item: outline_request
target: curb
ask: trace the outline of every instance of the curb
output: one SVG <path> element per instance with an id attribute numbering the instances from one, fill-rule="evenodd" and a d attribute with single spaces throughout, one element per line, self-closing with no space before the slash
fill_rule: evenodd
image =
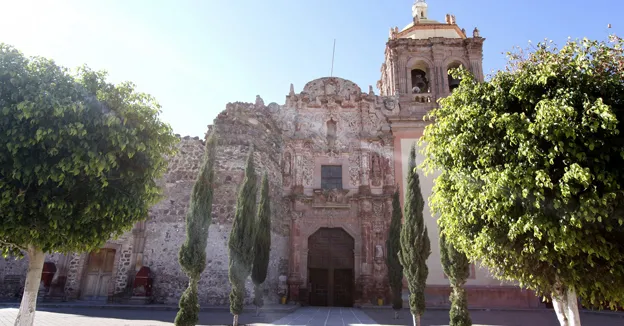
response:
<path id="1" fill-rule="evenodd" d="M 483 311 L 487 312 L 492 311 L 498 311 L 505 312 L 503 311 L 518 312 L 550 312 L 555 313 L 553 309 L 545 308 L 468 308 L 469 311 Z M 578 313 L 582 313 L 598 315 L 608 315 L 610 316 L 624 318 L 624 312 L 612 311 L 607 310 L 603 311 L 580 309 Z M 382 306 L 367 305 L 363 306 L 355 307 L 360 309 L 367 310 L 390 310 L 393 308 L 390 306 Z M 450 306 L 448 307 L 426 307 L 427 310 L 437 310 L 435 311 L 444 310 L 449 310 Z M 401 310 L 409 310 L 408 308 L 404 308 Z"/>
<path id="2" fill-rule="evenodd" d="M 58 308 L 81 309 L 123 310 L 136 310 L 159 311 L 177 311 L 179 306 L 169 305 L 162 305 L 154 304 L 148 305 L 98 304 L 87 304 L 57 303 L 37 303 L 37 308 Z M 261 308 L 259 312 L 272 313 L 280 312 L 287 313 L 293 312 L 300 307 L 296 305 L 290 305 L 284 308 L 272 307 Z M 204 306 L 200 308 L 200 312 L 229 312 L 229 306 Z M 0 303 L 0 308 L 19 308 L 19 303 Z M 248 311 L 255 311 L 254 305 L 243 308 Z"/>

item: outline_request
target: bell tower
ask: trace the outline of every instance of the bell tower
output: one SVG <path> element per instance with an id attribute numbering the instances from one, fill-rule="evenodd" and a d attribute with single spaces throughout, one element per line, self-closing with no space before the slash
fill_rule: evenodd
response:
<path id="1" fill-rule="evenodd" d="M 451 69 L 463 66 L 472 72 L 477 79 L 483 81 L 484 77 L 482 66 L 483 55 L 482 51 L 484 39 L 476 28 L 470 37 L 458 26 L 454 15 L 447 14 L 443 23 L 429 18 L 428 5 L 425 0 L 416 0 L 412 7 L 412 22 L 400 30 L 396 27 L 390 29 L 389 37 L 385 51 L 385 60 L 381 68 L 381 79 L 376 83 L 382 96 L 393 96 L 398 97 L 402 115 L 405 109 L 412 115 L 417 116 L 426 114 L 429 110 L 437 106 L 437 100 L 448 95 L 459 85 L 459 81 L 452 78 L 447 72 Z"/>

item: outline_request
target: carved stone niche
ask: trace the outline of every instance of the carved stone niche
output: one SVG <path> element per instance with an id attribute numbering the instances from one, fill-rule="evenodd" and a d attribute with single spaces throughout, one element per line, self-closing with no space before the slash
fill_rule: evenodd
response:
<path id="1" fill-rule="evenodd" d="M 329 190 L 325 189 L 313 189 L 313 207 L 342 207 L 349 208 L 349 201 L 347 195 L 350 190 L 340 189 L 333 189 Z"/>

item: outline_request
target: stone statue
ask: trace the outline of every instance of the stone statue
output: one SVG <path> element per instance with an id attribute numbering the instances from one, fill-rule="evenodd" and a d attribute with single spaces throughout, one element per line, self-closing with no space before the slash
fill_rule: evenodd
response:
<path id="1" fill-rule="evenodd" d="M 479 29 L 475 27 L 475 28 L 473 32 L 473 37 L 478 38 L 476 37 L 480 37 L 480 33 Z"/>
<path id="2" fill-rule="evenodd" d="M 288 152 L 286 152 L 284 156 L 284 161 L 283 174 L 287 176 L 291 174 L 292 162 L 292 158 L 290 153 Z"/>
<path id="3" fill-rule="evenodd" d="M 379 244 L 375 246 L 375 258 L 383 258 L 383 246 Z"/>
<path id="4" fill-rule="evenodd" d="M 379 155 L 378 153 L 374 153 L 372 157 L 371 163 L 372 167 L 371 166 L 372 183 L 375 187 L 381 185 L 382 175 L 382 169 Z"/>
<path id="5" fill-rule="evenodd" d="M 392 172 L 392 162 L 390 158 L 384 158 L 384 181 L 386 185 L 392 185 L 394 184 L 394 180 Z"/>
<path id="6" fill-rule="evenodd" d="M 283 297 L 287 295 L 288 289 L 287 280 L 287 276 L 285 275 L 280 275 L 278 278 L 278 295 L 281 297 Z"/>

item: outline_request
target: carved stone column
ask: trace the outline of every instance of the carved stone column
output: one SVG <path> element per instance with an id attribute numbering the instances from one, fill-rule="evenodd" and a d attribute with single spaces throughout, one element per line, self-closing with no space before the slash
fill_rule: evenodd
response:
<path id="1" fill-rule="evenodd" d="M 302 279 L 300 273 L 300 265 L 298 261 L 299 256 L 297 252 L 298 251 L 300 239 L 298 226 L 297 225 L 299 219 L 298 217 L 303 213 L 299 212 L 292 212 L 291 220 L 290 237 L 289 274 L 287 282 L 289 289 L 289 301 L 299 302 L 299 288 L 302 283 Z"/>
<path id="2" fill-rule="evenodd" d="M 408 94 L 407 77 L 407 70 L 406 65 L 407 61 L 407 57 L 403 56 L 402 55 L 399 59 L 398 70 L 397 68 L 399 75 L 398 74 L 399 84 L 399 93 L 402 94 Z"/>
<path id="3" fill-rule="evenodd" d="M 370 185 L 369 182 L 369 175 L 370 165 L 369 167 L 370 154 L 366 151 L 362 151 L 361 158 L 361 167 L 360 174 L 361 176 L 360 185 L 368 187 Z"/>
<path id="4" fill-rule="evenodd" d="M 293 192 L 295 194 L 302 194 L 303 192 L 303 177 L 304 173 L 303 158 L 302 154 L 298 153 L 296 154 L 295 155 L 295 179 L 294 183 Z"/>

